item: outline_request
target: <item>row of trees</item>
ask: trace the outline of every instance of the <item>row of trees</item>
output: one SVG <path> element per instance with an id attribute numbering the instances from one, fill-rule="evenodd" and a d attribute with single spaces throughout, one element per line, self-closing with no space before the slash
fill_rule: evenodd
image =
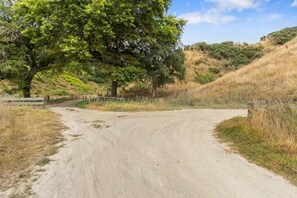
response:
<path id="1" fill-rule="evenodd" d="M 106 76 L 112 83 L 112 96 L 116 96 L 118 83 L 122 81 L 128 82 L 140 80 L 150 80 L 153 88 L 153 96 L 157 87 L 184 77 L 184 55 L 179 43 L 185 21 L 179 20 L 172 16 L 166 14 L 172 0 L 147 0 L 143 1 L 135 0 L 0 0 L 0 80 L 7 79 L 15 83 L 22 91 L 25 97 L 30 97 L 31 83 L 36 73 L 48 70 L 59 72 L 70 69 L 90 71 L 100 71 L 104 68 Z"/>

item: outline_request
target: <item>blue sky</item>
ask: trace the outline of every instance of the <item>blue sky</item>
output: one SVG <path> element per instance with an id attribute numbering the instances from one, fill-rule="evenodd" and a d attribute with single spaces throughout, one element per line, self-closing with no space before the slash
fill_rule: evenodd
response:
<path id="1" fill-rule="evenodd" d="M 263 36 L 274 31 L 279 30 L 285 27 L 297 26 L 297 0 L 173 0 L 169 13 L 181 18 L 188 20 L 182 39 L 183 44 L 192 44 L 198 42 L 216 43 L 226 41 L 256 43 Z"/>

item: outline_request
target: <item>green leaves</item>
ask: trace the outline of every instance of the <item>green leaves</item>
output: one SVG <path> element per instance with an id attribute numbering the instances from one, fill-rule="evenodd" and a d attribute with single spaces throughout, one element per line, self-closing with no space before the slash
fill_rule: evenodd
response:
<path id="1" fill-rule="evenodd" d="M 109 74 L 106 78 L 112 81 L 117 81 L 120 86 L 132 82 L 141 82 L 149 76 L 155 85 L 160 86 L 169 82 L 173 82 L 175 78 L 183 79 L 184 73 L 184 57 L 179 42 L 185 22 L 177 19 L 173 16 L 166 16 L 171 0 L 149 0 L 145 1 L 125 0 L 94 0 L 90 1 L 80 0 L 71 1 L 39 0 L 0 0 L 0 43 L 3 55 L 0 61 L 0 78 L 19 79 L 19 88 L 29 90 L 31 81 L 36 73 L 46 70 L 58 71 L 78 68 L 77 70 L 85 69 L 91 73 L 95 71 L 107 70 Z M 20 75 L 12 75 L 15 71 Z"/>

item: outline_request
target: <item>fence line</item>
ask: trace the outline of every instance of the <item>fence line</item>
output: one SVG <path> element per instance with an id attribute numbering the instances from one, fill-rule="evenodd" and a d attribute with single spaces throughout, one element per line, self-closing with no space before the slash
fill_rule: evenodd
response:
<path id="1" fill-rule="evenodd" d="M 45 102 L 44 98 L 0 98 L 0 104 L 7 106 L 24 106 L 41 107 L 45 107 Z"/>
<path id="2" fill-rule="evenodd" d="M 83 96 L 83 101 L 92 102 L 126 102 L 126 100 L 124 98 L 112 97 L 94 96 L 96 97 L 92 96 Z"/>

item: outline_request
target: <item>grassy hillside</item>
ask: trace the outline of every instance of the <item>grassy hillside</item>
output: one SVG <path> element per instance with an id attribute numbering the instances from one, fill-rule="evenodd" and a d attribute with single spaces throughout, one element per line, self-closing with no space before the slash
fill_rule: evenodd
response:
<path id="1" fill-rule="evenodd" d="M 63 74 L 54 76 L 44 73 L 46 74 L 41 74 L 36 76 L 33 82 L 32 87 L 32 96 L 44 96 L 48 95 L 53 96 L 61 96 L 61 97 L 74 95 L 95 94 L 100 93 L 105 94 L 107 91 L 106 86 L 98 84 L 92 81 L 82 80 L 76 75 L 68 73 Z M 21 94 L 13 83 L 6 81 L 2 81 L 0 84 L 0 95 L 13 95 L 17 96 Z"/>
<path id="2" fill-rule="evenodd" d="M 191 46 L 187 46 L 185 49 L 187 70 L 187 81 L 194 81 L 200 84 L 205 84 L 209 83 L 231 71 L 236 70 L 250 63 L 254 60 L 261 57 L 264 53 L 264 47 L 260 44 L 255 45 L 245 44 L 239 44 L 231 42 L 225 42 L 221 43 L 211 44 L 202 43 L 198 43 Z"/>
<path id="3" fill-rule="evenodd" d="M 212 83 L 201 87 L 192 92 L 192 95 L 197 97 L 217 99 L 225 101 L 245 101 L 253 99 L 271 99 L 275 98 L 286 99 L 293 99 L 297 98 L 297 45 L 297 38 L 296 38 L 286 44 L 276 48 L 259 59 L 237 71 L 228 74 Z"/>
<path id="4" fill-rule="evenodd" d="M 186 63 L 187 71 L 186 82 L 193 81 L 199 84 L 206 84 L 215 80 L 230 72 L 237 70 L 242 67 L 249 64 L 256 59 L 261 58 L 265 54 L 269 53 L 278 47 L 285 44 L 293 39 L 297 36 L 297 27 L 290 27 L 271 33 L 267 36 L 263 36 L 259 42 L 255 44 L 249 44 L 245 43 L 241 44 L 232 42 L 225 42 L 221 43 L 209 44 L 203 42 L 195 44 L 191 46 L 185 46 Z"/>

